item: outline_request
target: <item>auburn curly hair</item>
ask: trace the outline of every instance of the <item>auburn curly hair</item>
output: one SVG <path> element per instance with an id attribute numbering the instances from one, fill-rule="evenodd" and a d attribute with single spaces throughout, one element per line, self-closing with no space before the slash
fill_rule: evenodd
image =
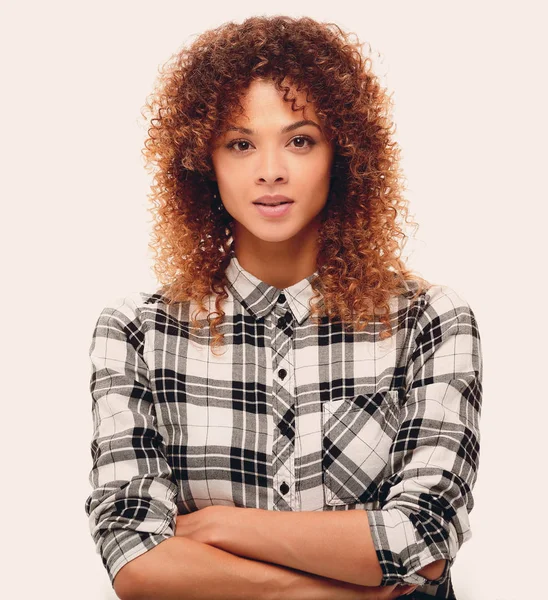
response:
<path id="1" fill-rule="evenodd" d="M 288 80 L 299 90 L 305 90 L 335 147 L 331 185 L 320 228 L 316 278 L 312 282 L 311 316 L 317 325 L 323 317 L 361 331 L 377 313 L 386 328 L 381 334 L 381 340 L 392 335 L 388 302 L 393 295 L 409 291 L 406 281 L 416 281 L 414 299 L 432 284 L 408 270 L 400 257 L 406 237 L 399 220 L 418 225 L 409 219 L 407 202 L 402 195 L 404 187 L 398 163 L 400 150 L 392 138 L 391 99 L 372 71 L 372 60 L 361 52 L 362 45 L 334 23 L 320 23 L 308 17 L 253 16 L 240 23 L 229 22 L 200 34 L 191 46 L 173 55 L 161 69 L 154 91 L 147 99 L 141 115 L 152 115 L 143 150 L 147 169 L 156 166 L 150 196 L 154 221 L 151 248 L 154 254 L 154 271 L 162 286 L 161 292 L 167 305 L 195 299 L 199 312 L 207 313 L 207 321 L 199 320 L 195 311 L 191 316 L 191 327 L 210 326 L 212 349 L 224 343 L 224 335 L 216 328 L 224 321 L 223 301 L 228 297 L 226 271 L 232 254 L 232 216 L 224 209 L 213 173 L 211 150 L 215 133 L 241 109 L 240 96 L 254 79 L 270 79 L 295 110 L 295 101 L 283 80 Z M 209 312 L 203 302 L 211 293 L 215 298 L 215 312 Z"/>

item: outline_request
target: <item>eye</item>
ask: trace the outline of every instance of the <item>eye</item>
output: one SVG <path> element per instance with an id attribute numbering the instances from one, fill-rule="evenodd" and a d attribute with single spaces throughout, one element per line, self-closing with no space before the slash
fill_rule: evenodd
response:
<path id="1" fill-rule="evenodd" d="M 249 142 L 245 140 L 234 140 L 226 145 L 226 148 L 233 150 L 238 144 L 249 144 Z M 239 152 L 237 153 L 241 153 L 243 152 Z"/>
<path id="2" fill-rule="evenodd" d="M 236 139 L 227 144 L 226 147 L 227 148 L 241 154 L 246 153 L 248 148 L 244 148 L 242 151 L 240 144 L 250 145 L 250 142 L 244 139 Z M 305 135 L 294 136 L 290 142 L 291 143 L 297 140 L 303 141 L 308 143 L 308 146 L 299 144 L 294 147 L 301 149 L 305 149 L 311 147 L 316 144 L 313 138 Z M 238 147 L 241 150 L 237 150 Z"/>
<path id="3" fill-rule="evenodd" d="M 309 146 L 303 146 L 306 147 L 304 148 L 313 146 L 316 142 L 311 138 L 308 136 L 302 135 L 294 137 L 291 141 L 293 141 L 292 142 L 296 140 L 303 140 L 306 142 L 308 142 Z M 295 147 L 301 148 L 304 147 L 299 145 Z"/>

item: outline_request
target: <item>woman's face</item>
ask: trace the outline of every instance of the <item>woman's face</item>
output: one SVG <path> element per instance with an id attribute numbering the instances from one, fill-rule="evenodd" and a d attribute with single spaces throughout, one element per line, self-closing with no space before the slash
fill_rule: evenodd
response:
<path id="1" fill-rule="evenodd" d="M 326 203 L 329 191 L 331 170 L 334 154 L 332 145 L 325 139 L 312 103 L 307 103 L 303 111 L 294 112 L 271 81 L 255 80 L 246 91 L 242 103 L 246 113 L 235 122 L 227 124 L 236 129 L 222 131 L 214 142 L 212 161 L 221 199 L 226 209 L 234 219 L 234 238 L 238 247 L 249 242 L 249 247 L 259 248 L 262 242 L 277 242 L 288 248 L 301 247 L 316 238 L 320 214 Z M 292 200 L 284 214 L 275 216 L 253 203 L 263 195 L 282 195 Z M 301 91 L 297 98 L 299 106 L 305 103 L 305 94 Z M 312 122 L 295 127 L 291 126 L 305 119 Z"/>

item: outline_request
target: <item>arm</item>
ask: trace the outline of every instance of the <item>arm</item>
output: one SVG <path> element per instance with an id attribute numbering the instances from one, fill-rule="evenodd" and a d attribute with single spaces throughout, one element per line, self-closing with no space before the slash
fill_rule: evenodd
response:
<path id="1" fill-rule="evenodd" d="M 362 586 L 380 586 L 382 577 L 382 572 L 371 536 L 367 515 L 361 510 L 317 512 L 306 511 L 302 512 L 277 511 L 217 506 L 216 531 L 214 545 L 239 556 L 270 562 L 317 575 Z M 441 576 L 445 561 L 436 561 L 424 567 L 420 574 L 429 580 Z"/>
<path id="2" fill-rule="evenodd" d="M 382 510 L 367 510 L 371 533 L 383 574 L 382 584 L 404 580 L 410 581 L 425 566 L 435 561 L 446 560 L 443 572 L 433 580 L 434 584 L 445 583 L 459 548 L 471 537 L 469 514 L 474 504 L 472 493 L 479 467 L 480 434 L 479 425 L 481 411 L 483 366 L 479 332 L 474 314 L 468 304 L 448 286 L 433 285 L 422 300 L 417 315 L 416 333 L 410 347 L 405 376 L 406 392 L 401 404 L 398 430 L 390 451 L 390 472 L 381 489 Z"/>
<path id="3" fill-rule="evenodd" d="M 115 308 L 104 308 L 96 324 L 89 353 L 92 367 L 90 386 L 92 398 L 93 433 L 91 448 L 93 463 L 89 478 L 93 489 L 85 504 L 91 534 L 112 582 L 117 573 L 128 561 L 153 548 L 173 535 L 177 510 L 175 502 L 177 487 L 171 477 L 172 471 L 165 458 L 162 438 L 156 427 L 156 419 L 147 366 L 142 356 L 144 339 L 137 307 L 133 298 L 128 297 Z"/>
<path id="4" fill-rule="evenodd" d="M 391 600 L 408 591 L 391 586 L 381 589 L 363 587 L 328 579 L 270 564 L 237 557 L 212 546 L 183 537 L 173 537 L 128 563 L 120 570 L 114 581 L 114 589 L 121 600 L 181 600 L 184 594 L 185 600 L 381 600 Z"/>

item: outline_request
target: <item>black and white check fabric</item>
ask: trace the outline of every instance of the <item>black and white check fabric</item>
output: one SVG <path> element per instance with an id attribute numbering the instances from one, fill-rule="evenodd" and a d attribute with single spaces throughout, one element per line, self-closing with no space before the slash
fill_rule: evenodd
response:
<path id="1" fill-rule="evenodd" d="M 89 478 L 93 489 L 85 504 L 91 533 L 112 583 L 121 566 L 173 535 L 176 516 L 217 504 L 288 511 L 365 510 L 383 573 L 382 585 L 417 582 L 420 591 L 442 598 L 452 598 L 450 568 L 461 545 L 471 537 L 469 514 L 474 504 L 472 492 L 478 473 L 482 387 L 482 357 L 477 322 L 467 302 L 449 287 L 435 284 L 414 301 L 409 300 L 415 284 L 408 281 L 408 293 L 391 299 L 391 320 L 396 330 L 391 338 L 380 340 L 381 323 L 378 317 L 363 332 L 348 331 L 324 318 L 319 326 L 311 322 L 308 305 L 313 275 L 283 290 L 267 284 L 243 269 L 233 253 L 227 272 L 230 283 L 223 331 L 226 343 L 214 357 L 209 348 L 210 334 L 207 326 L 196 332 L 188 327 L 195 303 L 167 306 L 159 292 L 152 294 L 137 292 L 120 298 L 101 311 L 90 346 L 92 411 L 94 426 L 91 448 L 93 463 Z M 447 558 L 447 567 L 440 579 L 429 582 L 416 572 L 435 559 Z"/>

